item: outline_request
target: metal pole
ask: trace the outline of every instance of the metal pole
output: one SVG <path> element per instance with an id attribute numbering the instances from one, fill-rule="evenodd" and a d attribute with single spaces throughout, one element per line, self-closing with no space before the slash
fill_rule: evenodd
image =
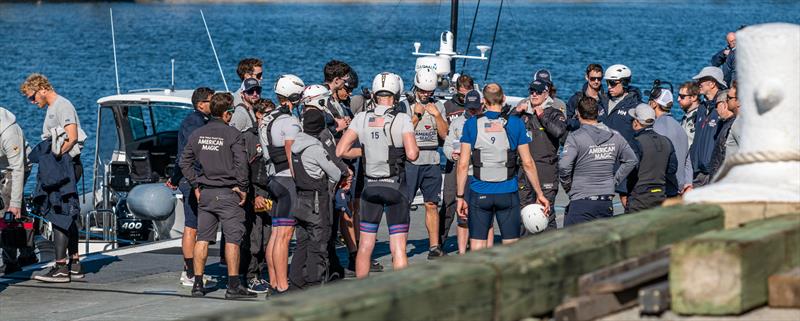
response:
<path id="1" fill-rule="evenodd" d="M 459 0 L 451 0 L 451 15 L 450 30 L 453 35 L 453 45 L 454 51 L 457 51 L 458 27 L 458 14 Z M 450 63 L 451 71 L 449 76 L 452 76 L 455 72 L 456 68 L 456 64 L 455 59 L 451 59 Z"/>
<path id="2" fill-rule="evenodd" d="M 109 11 L 110 11 L 111 28 L 112 34 L 112 43 L 114 62 L 115 71 L 116 87 L 118 96 L 121 92 L 120 88 L 119 79 L 117 60 L 116 50 L 115 39 L 114 23 L 113 16 L 113 11 L 110 7 Z"/>

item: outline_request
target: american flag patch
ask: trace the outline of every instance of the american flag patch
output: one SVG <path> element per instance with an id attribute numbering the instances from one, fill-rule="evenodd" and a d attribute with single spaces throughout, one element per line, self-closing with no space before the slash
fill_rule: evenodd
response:
<path id="1" fill-rule="evenodd" d="M 484 123 L 484 128 L 485 132 L 502 132 L 503 128 L 502 124 L 498 121 L 491 121 Z"/>
<path id="2" fill-rule="evenodd" d="M 383 127 L 384 125 L 384 118 L 380 117 L 370 117 L 368 121 L 368 126 L 371 127 Z"/>

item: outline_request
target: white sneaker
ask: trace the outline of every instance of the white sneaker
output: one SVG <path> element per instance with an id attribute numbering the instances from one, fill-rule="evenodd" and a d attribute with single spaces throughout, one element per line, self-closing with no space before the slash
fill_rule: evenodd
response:
<path id="1" fill-rule="evenodd" d="M 188 276 L 185 270 L 181 274 L 180 281 L 182 285 L 188 287 L 192 287 L 194 283 L 193 279 L 188 277 Z M 216 287 L 216 281 L 213 280 L 210 276 L 206 275 L 203 276 L 204 282 L 204 287 L 207 288 L 212 288 Z"/>

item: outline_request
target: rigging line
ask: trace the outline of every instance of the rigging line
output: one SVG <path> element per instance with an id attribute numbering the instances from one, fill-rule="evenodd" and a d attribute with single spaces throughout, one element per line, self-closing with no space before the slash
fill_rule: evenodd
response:
<path id="1" fill-rule="evenodd" d="M 119 79 L 117 59 L 116 50 L 115 35 L 114 24 L 113 13 L 113 9 L 109 7 L 110 19 L 111 23 L 112 41 L 114 64 L 116 84 L 116 90 L 118 95 L 121 94 Z"/>
<path id="2" fill-rule="evenodd" d="M 202 19 L 211 45 L 218 68 L 224 84 L 225 90 L 227 92 L 229 92 L 229 89 L 227 83 L 225 79 L 224 73 L 221 67 L 215 47 L 208 27 L 202 10 L 200 10 Z"/>
<path id="3" fill-rule="evenodd" d="M 440 14 L 442 5 L 442 0 L 439 0 L 439 3 L 437 9 L 436 15 L 434 20 L 435 20 L 437 24 L 441 24 L 441 18 Z"/>
<path id="4" fill-rule="evenodd" d="M 500 6 L 498 12 L 495 29 L 493 35 L 491 48 L 488 59 L 484 78 L 484 83 L 488 77 L 488 75 L 493 55 L 493 52 L 495 52 L 495 45 L 496 37 L 499 26 L 500 19 L 504 2 L 504 0 L 501 0 Z"/>
<path id="5" fill-rule="evenodd" d="M 465 51 L 464 50 L 464 55 L 468 55 L 469 50 L 471 43 L 472 38 L 475 25 L 481 1 L 482 0 L 477 0 L 477 4 L 473 18 L 472 24 L 468 38 L 468 40 Z M 461 69 L 463 74 L 465 67 L 466 63 L 468 59 L 463 59 Z"/>

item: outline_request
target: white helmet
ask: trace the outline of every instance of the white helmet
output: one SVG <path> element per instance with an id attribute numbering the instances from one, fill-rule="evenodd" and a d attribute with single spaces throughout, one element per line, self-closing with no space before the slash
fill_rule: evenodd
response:
<path id="1" fill-rule="evenodd" d="M 521 216 L 523 223 L 525 227 L 530 233 L 534 234 L 539 233 L 543 231 L 547 228 L 548 222 L 548 217 L 545 216 L 544 211 L 544 206 L 537 204 L 531 204 L 524 207 L 521 211 Z"/>
<path id="2" fill-rule="evenodd" d="M 417 71 L 414 80 L 414 86 L 422 90 L 429 91 L 434 91 L 437 87 L 438 80 L 438 76 L 436 72 L 429 68 L 422 68 Z"/>
<path id="3" fill-rule="evenodd" d="M 395 96 L 397 96 L 402 92 L 403 88 L 403 83 L 401 77 L 393 73 L 387 72 L 383 72 L 375 76 L 372 83 L 372 93 L 377 94 L 381 92 L 388 92 Z"/>
<path id="4" fill-rule="evenodd" d="M 324 86 L 315 84 L 306 87 L 302 92 L 302 96 L 301 101 L 304 105 L 309 106 L 314 106 L 318 108 L 325 108 L 326 101 L 331 94 L 330 90 Z"/>
<path id="5" fill-rule="evenodd" d="M 300 98 L 305 86 L 302 80 L 297 76 L 290 74 L 286 74 L 280 76 L 275 83 L 274 90 L 275 94 L 288 98 L 291 102 L 297 102 Z"/>
<path id="6" fill-rule="evenodd" d="M 626 80 L 624 79 L 630 80 L 632 74 L 630 70 L 627 66 L 621 64 L 617 64 L 611 66 L 607 68 L 604 74 L 604 79 L 607 80 Z"/>

